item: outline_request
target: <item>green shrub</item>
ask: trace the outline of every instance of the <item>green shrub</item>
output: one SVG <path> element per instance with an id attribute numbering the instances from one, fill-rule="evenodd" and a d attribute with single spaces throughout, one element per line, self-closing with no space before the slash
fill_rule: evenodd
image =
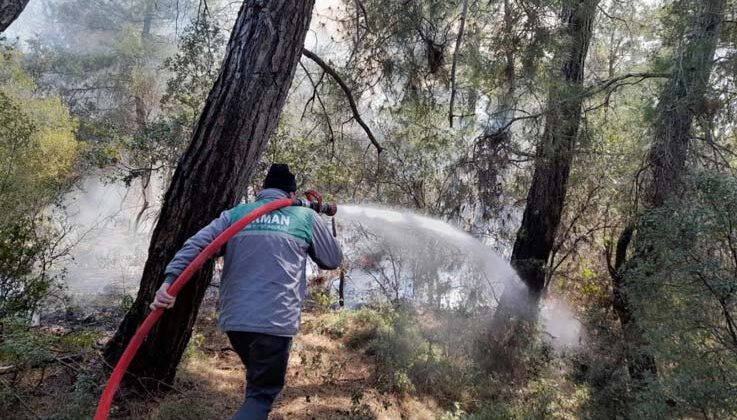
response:
<path id="1" fill-rule="evenodd" d="M 737 314 L 737 239 L 737 180 L 720 174 L 700 173 L 689 178 L 682 196 L 646 215 L 638 230 L 638 249 L 647 250 L 648 256 L 626 272 L 629 293 L 636 318 L 645 333 L 648 349 L 654 356 L 658 366 L 658 376 L 636 396 L 633 416 L 655 418 L 693 417 L 728 418 L 737 414 L 737 356 L 737 337 L 735 333 Z"/>
<path id="2" fill-rule="evenodd" d="M 86 372 L 79 375 L 76 379 L 71 397 L 62 407 L 58 412 L 50 417 L 50 420 L 72 420 L 92 418 L 98 402 L 98 398 L 102 391 L 102 387 L 105 382 L 105 379 L 100 372 Z M 114 413 L 115 407 L 114 405 L 110 413 Z"/>
<path id="3" fill-rule="evenodd" d="M 420 328 L 410 312 L 388 308 L 372 309 L 364 308 L 356 311 L 344 310 L 338 311 L 321 316 L 312 327 L 317 331 L 333 338 L 342 338 L 346 346 L 355 350 L 362 349 L 374 357 L 377 363 L 377 377 L 379 384 L 385 391 L 403 393 L 421 392 L 435 396 L 446 402 L 464 399 L 472 379 L 471 371 L 468 366 L 455 359 L 449 358 L 441 346 L 431 343 L 426 336 L 432 335 Z"/>
<path id="4" fill-rule="evenodd" d="M 53 336 L 45 334 L 40 334 L 36 328 L 29 327 L 24 321 L 16 318 L 7 318 L 0 321 L 2 325 L 2 334 L 0 342 L 0 362 L 3 364 L 22 367 L 27 366 L 34 366 L 54 359 L 54 355 L 50 350 L 51 346 L 57 338 Z"/>
<path id="5" fill-rule="evenodd" d="M 123 294 L 120 299 L 120 303 L 119 306 L 122 311 L 126 311 L 127 312 L 132 307 L 135 300 L 134 296 L 133 296 L 129 294 Z"/>
<path id="6" fill-rule="evenodd" d="M 329 292 L 321 288 L 316 287 L 310 289 L 308 303 L 310 303 L 313 310 L 318 313 L 324 313 L 328 311 L 333 303 L 333 299 Z"/>
<path id="7" fill-rule="evenodd" d="M 318 319 L 313 327 L 316 331 L 332 338 L 340 338 L 347 337 L 351 347 L 356 348 L 360 347 L 366 340 L 361 340 L 361 336 L 370 339 L 378 330 L 388 328 L 391 321 L 394 316 L 388 309 L 382 309 L 376 310 L 365 308 L 357 310 L 341 310 L 325 314 Z"/>
<path id="8" fill-rule="evenodd" d="M 53 276 L 51 266 L 66 254 L 61 244 L 64 235 L 47 215 L 50 206 L 60 202 L 62 195 L 74 181 L 74 172 L 80 146 L 74 135 L 77 124 L 59 97 L 39 92 L 31 78 L 23 69 L 21 53 L 0 39 L 0 47 L 4 50 L 0 57 L 0 174 L 0 285 L 0 318 L 11 316 L 28 316 L 59 282 L 63 274 Z"/>

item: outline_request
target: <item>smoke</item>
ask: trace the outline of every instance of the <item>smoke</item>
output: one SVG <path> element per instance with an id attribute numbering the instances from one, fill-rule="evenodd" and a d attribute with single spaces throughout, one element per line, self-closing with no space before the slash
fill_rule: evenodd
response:
<path id="1" fill-rule="evenodd" d="M 582 327 L 581 323 L 567 305 L 559 299 L 554 297 L 549 297 L 543 301 L 540 313 L 542 325 L 546 333 L 545 340 L 557 350 L 561 351 L 566 349 L 578 347 L 581 343 L 582 339 L 581 335 Z"/>
<path id="2" fill-rule="evenodd" d="M 106 183 L 95 177 L 85 179 L 76 190 L 66 196 L 64 205 L 68 213 L 68 222 L 74 226 L 77 233 L 76 242 L 71 251 L 72 259 L 65 267 L 67 274 L 66 287 L 72 296 L 84 298 L 103 293 L 113 293 L 136 294 L 146 256 L 155 212 L 149 211 L 138 226 L 136 220 L 141 209 L 140 194 L 136 194 L 133 189 L 117 183 Z"/>

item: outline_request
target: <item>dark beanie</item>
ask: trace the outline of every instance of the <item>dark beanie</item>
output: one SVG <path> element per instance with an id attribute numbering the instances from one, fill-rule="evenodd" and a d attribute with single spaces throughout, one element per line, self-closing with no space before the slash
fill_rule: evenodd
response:
<path id="1" fill-rule="evenodd" d="M 295 175 L 291 173 L 287 164 L 280 164 L 276 163 L 271 165 L 263 184 L 263 188 L 278 188 L 288 193 L 292 192 L 296 192 L 297 188 L 295 177 Z"/>

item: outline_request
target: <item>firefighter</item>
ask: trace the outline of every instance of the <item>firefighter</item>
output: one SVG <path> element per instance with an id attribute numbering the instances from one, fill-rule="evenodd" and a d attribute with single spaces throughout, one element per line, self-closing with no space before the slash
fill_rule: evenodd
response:
<path id="1" fill-rule="evenodd" d="M 224 331 L 246 368 L 246 383 L 245 402 L 232 418 L 239 420 L 256 420 L 267 419 L 273 403 L 284 386 L 291 342 L 299 328 L 302 303 L 306 293 L 306 266 L 308 256 L 322 269 L 336 269 L 342 261 L 341 248 L 320 216 L 308 207 L 290 206 L 271 212 L 253 221 L 228 241 L 221 253 L 224 258 L 219 300 L 219 328 Z M 287 164 L 272 164 L 254 203 L 241 204 L 225 212 L 185 242 L 165 270 L 166 278 L 151 304 L 151 309 L 172 308 L 176 299 L 167 293 L 168 287 L 200 252 L 217 236 L 244 215 L 269 201 L 295 197 L 296 181 Z"/>

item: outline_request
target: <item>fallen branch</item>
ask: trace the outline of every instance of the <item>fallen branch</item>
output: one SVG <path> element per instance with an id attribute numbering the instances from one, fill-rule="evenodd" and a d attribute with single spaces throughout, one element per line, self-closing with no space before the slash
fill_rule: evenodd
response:
<path id="1" fill-rule="evenodd" d="M 318 65 L 328 74 L 333 78 L 343 91 L 348 101 L 354 118 L 363 129 L 371 142 L 374 146 L 379 154 L 383 151 L 383 148 L 377 140 L 368 126 L 361 117 L 350 89 L 337 72 L 329 65 L 318 56 L 306 48 L 302 51 L 304 56 L 310 59 Z"/>

